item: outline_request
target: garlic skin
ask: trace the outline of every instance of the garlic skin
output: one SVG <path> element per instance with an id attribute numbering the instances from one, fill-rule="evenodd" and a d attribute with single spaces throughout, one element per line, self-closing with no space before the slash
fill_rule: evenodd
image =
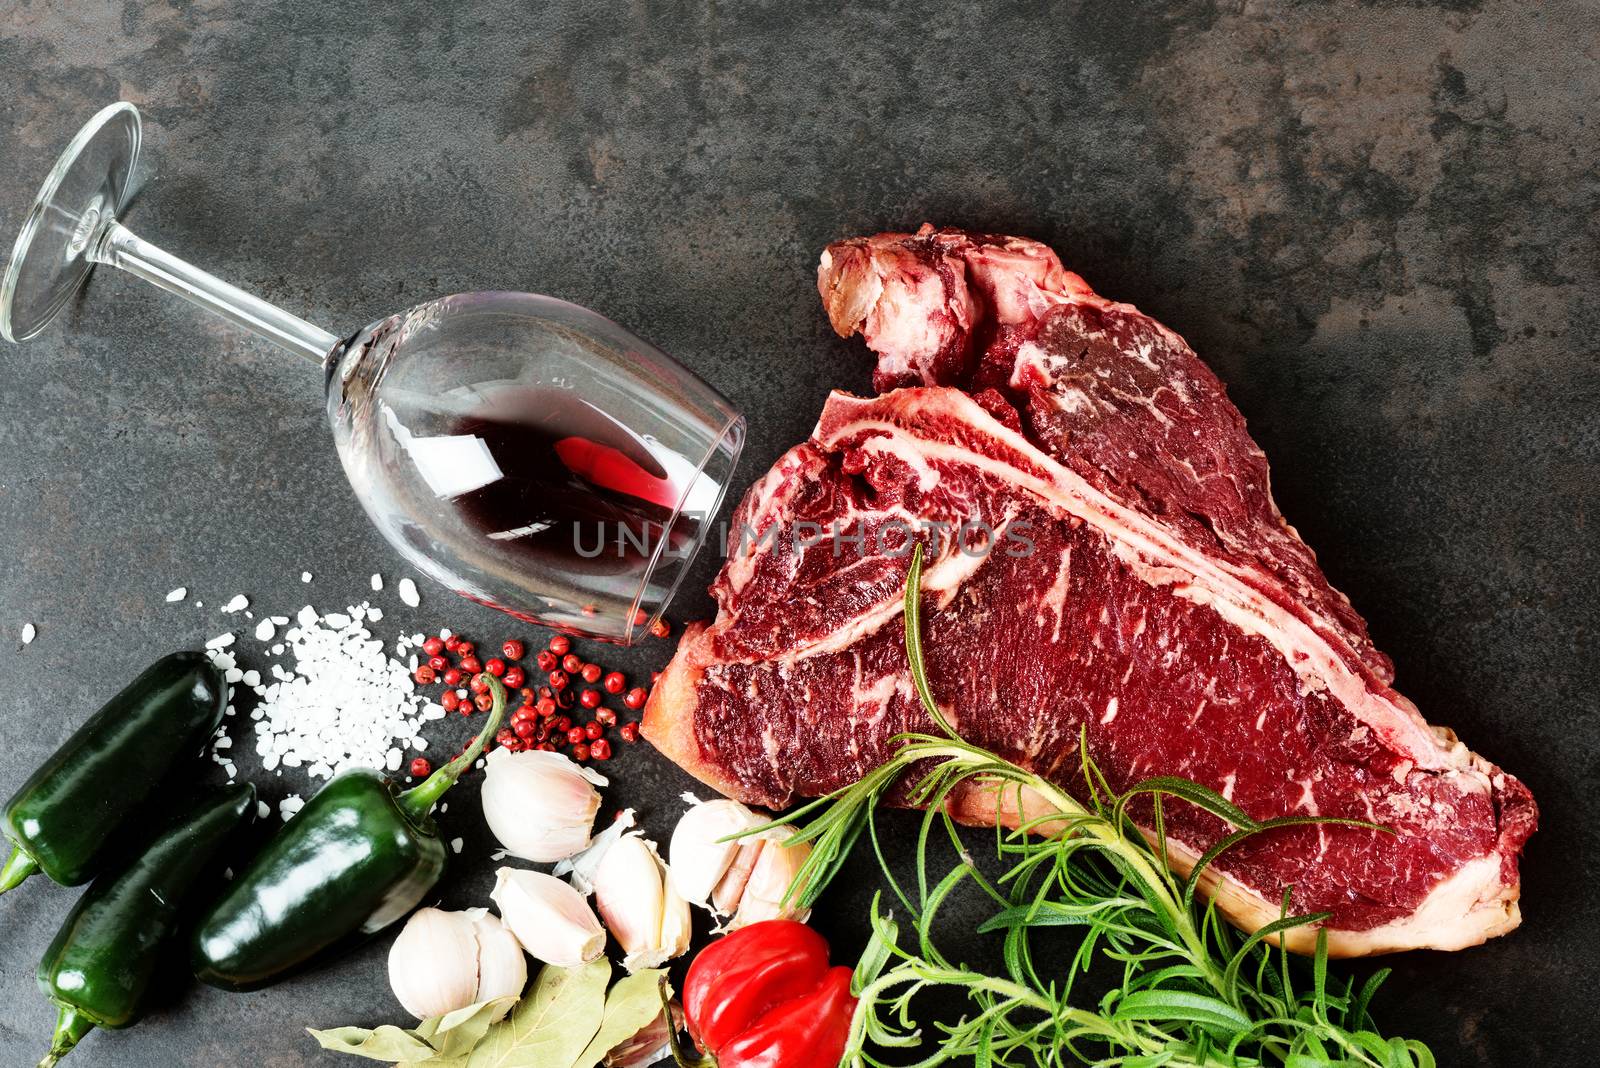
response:
<path id="1" fill-rule="evenodd" d="M 682 898 L 693 904 L 708 907 L 714 893 L 748 840 L 720 841 L 728 836 L 754 830 L 766 821 L 741 803 L 727 799 L 718 799 L 694 805 L 679 820 L 669 844 L 669 859 L 673 887 Z"/>
<path id="2" fill-rule="evenodd" d="M 479 947 L 471 919 L 462 913 L 423 907 L 415 912 L 392 944 L 388 958 L 388 971 L 391 988 L 402 1006 L 419 1020 L 441 1015 L 474 1003 L 479 981 Z"/>
<path id="3" fill-rule="evenodd" d="M 604 777 L 571 761 L 563 754 L 537 750 L 514 752 L 498 747 L 488 754 L 481 796 L 485 818 L 495 837 L 510 854 L 537 863 L 552 863 L 575 855 L 590 845 L 592 827 L 602 801 L 595 787 L 608 785 Z"/>
<path id="4" fill-rule="evenodd" d="M 544 873 L 501 867 L 491 897 L 499 909 L 502 921 L 531 956 L 540 961 L 560 967 L 571 967 L 594 960 L 604 951 L 606 938 L 605 930 L 581 894 L 565 882 Z"/>
<path id="5" fill-rule="evenodd" d="M 405 1009 L 420 1020 L 438 1016 L 481 1002 L 521 995 L 527 981 L 526 959 L 519 941 L 485 908 L 453 912 L 424 907 L 413 914 L 390 948 L 388 970 L 392 991 Z"/>
<path id="6" fill-rule="evenodd" d="M 620 837 L 601 858 L 594 874 L 593 887 L 597 911 L 626 954 L 623 963 L 628 972 L 655 967 L 686 952 L 692 928 L 687 902 L 672 887 L 668 870 L 658 857 L 654 845 L 635 833 Z"/>
<path id="7" fill-rule="evenodd" d="M 655 1020 L 630 1038 L 607 1053 L 602 1063 L 607 1068 L 649 1068 L 671 1058 L 669 1029 L 681 1030 L 683 1026 L 682 1005 L 675 999 L 670 1005 L 671 1019 L 670 1025 L 666 1010 L 659 1014 Z"/>
<path id="8" fill-rule="evenodd" d="M 792 919 L 804 923 L 810 918 L 810 908 L 797 908 L 792 900 L 786 905 L 781 903 L 811 852 L 810 843 L 786 844 L 797 832 L 792 826 L 782 826 L 763 834 L 762 847 L 738 900 L 738 907 L 727 929 L 734 930 L 769 919 Z"/>

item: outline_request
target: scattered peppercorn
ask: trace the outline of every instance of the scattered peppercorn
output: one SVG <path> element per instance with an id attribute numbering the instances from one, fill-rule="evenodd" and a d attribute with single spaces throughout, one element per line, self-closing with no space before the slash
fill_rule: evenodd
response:
<path id="1" fill-rule="evenodd" d="M 514 748 L 519 744 L 519 740 L 514 732 L 508 728 L 500 730 L 496 735 L 496 743 L 502 747 L 510 749 Z"/>
<path id="2" fill-rule="evenodd" d="M 458 662 L 458 668 L 465 674 L 475 675 L 483 671 L 483 667 L 479 659 L 471 655 L 464 654 Z"/>
<path id="3" fill-rule="evenodd" d="M 514 724 L 513 729 L 518 738 L 525 740 L 531 739 L 536 734 L 536 728 L 533 723 L 524 720 Z"/>
<path id="4" fill-rule="evenodd" d="M 617 721 L 617 714 L 614 710 L 602 707 L 596 710 L 595 715 L 595 721 L 605 727 L 611 727 L 616 725 Z"/>
<path id="5" fill-rule="evenodd" d="M 410 761 L 409 768 L 409 774 L 415 778 L 425 778 L 431 774 L 432 769 L 430 761 L 427 758 L 418 756 Z"/>
<path id="6" fill-rule="evenodd" d="M 454 689 L 449 689 L 442 694 L 439 702 L 446 712 L 451 712 L 456 710 L 460 702 L 459 698 Z"/>
<path id="7" fill-rule="evenodd" d="M 619 672 L 611 672 L 605 676 L 602 684 L 604 689 L 609 693 L 614 694 L 619 694 L 624 690 L 626 683 L 625 676 Z"/>
<path id="8" fill-rule="evenodd" d="M 652 635 L 659 638 L 664 638 L 670 635 L 670 625 L 664 617 L 655 620 L 650 626 L 649 630 Z"/>
<path id="9" fill-rule="evenodd" d="M 639 728 L 637 723 L 630 722 L 623 724 L 619 730 L 619 734 L 625 742 L 632 743 L 637 741 L 639 736 Z"/>
<path id="10" fill-rule="evenodd" d="M 542 717 L 547 718 L 551 717 L 555 714 L 557 707 L 555 702 L 552 698 L 546 697 L 542 697 L 535 704 L 535 711 Z"/>
<path id="11" fill-rule="evenodd" d="M 488 692 L 489 688 L 489 684 L 479 675 L 475 675 L 469 682 L 468 687 L 475 695 L 481 695 Z"/>
<path id="12" fill-rule="evenodd" d="M 589 759 L 591 751 L 589 745 L 584 743 L 580 743 L 573 746 L 571 750 L 571 755 L 572 759 L 579 762 L 583 762 Z"/>
<path id="13" fill-rule="evenodd" d="M 502 646 L 502 654 L 506 660 L 518 660 L 524 655 L 525 649 L 524 643 L 516 639 L 507 639 Z"/>
<path id="14" fill-rule="evenodd" d="M 493 707 L 493 695 L 487 692 L 476 694 L 473 699 L 474 706 L 480 711 L 487 712 Z"/>
<path id="15" fill-rule="evenodd" d="M 449 662 L 444 656 L 431 656 L 427 662 L 429 667 L 433 669 L 436 673 L 442 673 L 449 668 Z"/>
<path id="16" fill-rule="evenodd" d="M 585 681 L 592 684 L 599 682 L 603 674 L 603 670 L 598 664 L 592 663 L 586 663 L 582 665 L 581 674 Z"/>
<path id="17" fill-rule="evenodd" d="M 579 701 L 582 706 L 587 709 L 593 709 L 598 708 L 602 700 L 602 695 L 599 690 L 589 689 L 585 689 L 580 693 Z"/>
<path id="18" fill-rule="evenodd" d="M 452 667 L 447 669 L 442 673 L 441 678 L 443 682 L 446 686 L 453 687 L 457 686 L 461 683 L 462 675 L 459 669 Z"/>
<path id="19" fill-rule="evenodd" d="M 473 656 L 475 650 L 475 645 L 471 642 L 463 639 L 459 643 L 457 650 L 458 656 L 463 657 Z"/>
<path id="20" fill-rule="evenodd" d="M 557 635 L 552 637 L 548 644 L 549 651 L 558 656 L 563 656 L 570 652 L 571 646 L 570 640 L 565 635 Z"/>
<path id="21" fill-rule="evenodd" d="M 414 670 L 413 675 L 416 682 L 420 685 L 429 685 L 436 681 L 436 673 L 434 669 L 426 664 L 421 664 Z"/>
<path id="22" fill-rule="evenodd" d="M 443 645 L 444 650 L 453 653 L 458 653 L 461 642 L 461 639 L 457 636 L 453 635 L 449 638 L 444 640 Z"/>
<path id="23" fill-rule="evenodd" d="M 581 658 L 574 654 L 569 653 L 562 660 L 562 669 L 569 674 L 578 674 L 580 673 L 584 663 Z"/>
<path id="24" fill-rule="evenodd" d="M 630 709 L 636 710 L 642 708 L 646 701 L 648 696 L 647 691 L 640 687 L 635 687 L 627 692 L 623 700 L 625 705 Z"/>
<path id="25" fill-rule="evenodd" d="M 612 756 L 611 746 L 609 742 L 602 738 L 592 742 L 589 747 L 589 755 L 595 760 L 607 760 Z"/>
<path id="26" fill-rule="evenodd" d="M 584 734 L 590 740 L 594 740 L 600 738 L 603 733 L 603 727 L 598 721 L 592 721 L 584 725 Z"/>
<path id="27" fill-rule="evenodd" d="M 535 663 L 539 670 L 547 673 L 558 668 L 560 663 L 560 657 L 548 650 L 541 650 L 536 657 Z"/>
<path id="28" fill-rule="evenodd" d="M 501 659 L 497 657 L 491 659 L 484 663 L 483 670 L 498 678 L 504 675 L 507 669 L 506 663 Z"/>
<path id="29" fill-rule="evenodd" d="M 558 670 L 549 673 L 548 680 L 550 687 L 555 691 L 563 691 L 568 685 L 570 680 L 568 675 L 563 671 Z"/>
<path id="30" fill-rule="evenodd" d="M 513 689 L 521 688 L 525 681 L 525 674 L 523 670 L 520 666 L 512 666 L 506 670 L 502 680 L 507 687 Z"/>

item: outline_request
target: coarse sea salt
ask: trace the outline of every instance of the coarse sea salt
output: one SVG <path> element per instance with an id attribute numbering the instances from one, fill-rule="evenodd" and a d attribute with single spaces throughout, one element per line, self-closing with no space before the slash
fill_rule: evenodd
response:
<path id="1" fill-rule="evenodd" d="M 180 586 L 168 592 L 165 598 L 168 603 L 174 603 L 184 600 L 187 596 L 188 591 L 186 587 Z"/>
<path id="2" fill-rule="evenodd" d="M 37 633 L 35 625 L 31 623 L 25 623 L 21 629 L 20 638 L 23 645 L 30 644 L 34 639 Z"/>
<path id="3" fill-rule="evenodd" d="M 420 596 L 414 581 L 409 578 L 402 578 L 398 584 L 398 591 L 401 601 L 409 607 L 418 607 L 420 603 Z"/>
<path id="4" fill-rule="evenodd" d="M 379 614 L 364 603 L 323 615 L 308 605 L 297 615 L 295 625 L 278 634 L 271 654 L 289 662 L 269 664 L 266 678 L 253 669 L 240 677 L 261 699 L 252 714 L 256 750 L 268 772 L 286 767 L 304 768 L 312 778 L 329 778 L 352 766 L 398 770 L 405 758 L 401 748 L 419 740 L 421 723 L 443 718 L 444 709 L 418 692 L 408 666 L 386 654 L 383 641 L 373 636 L 365 624 Z"/>
<path id="5" fill-rule="evenodd" d="M 243 594 L 235 596 L 220 608 L 221 612 L 230 614 L 241 611 L 247 608 L 249 604 L 249 599 Z"/>

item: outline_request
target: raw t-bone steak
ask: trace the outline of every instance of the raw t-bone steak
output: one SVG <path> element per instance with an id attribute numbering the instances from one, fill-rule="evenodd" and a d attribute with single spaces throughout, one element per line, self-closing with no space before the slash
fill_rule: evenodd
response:
<path id="1" fill-rule="evenodd" d="M 929 727 L 910 686 L 901 630 L 907 530 L 916 530 L 934 554 L 925 566 L 925 637 L 932 688 L 961 734 L 1072 789 L 1080 788 L 1079 735 L 1115 787 L 1164 773 L 1210 785 L 1257 818 L 1301 813 L 1381 822 L 1395 833 L 1328 825 L 1287 829 L 1246 842 L 1213 867 L 1208 889 L 1231 920 L 1250 930 L 1280 916 L 1282 889 L 1292 888 L 1294 912 L 1327 911 L 1331 952 L 1347 956 L 1417 947 L 1463 948 L 1518 924 L 1518 855 L 1538 816 L 1527 788 L 1435 726 L 1392 687 L 1392 666 L 1271 499 L 1266 461 L 1220 383 L 1176 334 L 1133 308 L 1100 297 L 1035 241 L 927 228 L 835 243 L 822 254 L 818 285 L 836 331 L 862 334 L 878 356 L 875 399 L 832 393 L 811 439 L 793 448 L 748 493 L 733 519 L 730 556 L 713 588 L 720 610 L 711 625 L 692 625 L 650 700 L 644 731 L 671 758 L 725 795 L 774 808 L 851 783 L 886 758 L 896 732 Z M 1177 802 L 1167 810 L 1168 852 L 1185 867 L 1224 831 L 1214 817 Z M 974 823 L 998 818 L 992 793 L 973 790 L 956 799 L 957 816 Z M 1304 951 L 1315 936 L 1301 930 L 1291 944 Z"/>

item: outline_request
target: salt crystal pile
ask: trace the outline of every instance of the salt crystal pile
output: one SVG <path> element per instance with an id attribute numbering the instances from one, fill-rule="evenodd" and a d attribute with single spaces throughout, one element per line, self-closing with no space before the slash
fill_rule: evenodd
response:
<path id="1" fill-rule="evenodd" d="M 426 744 L 419 734 L 422 722 L 444 718 L 444 708 L 417 693 L 411 671 L 416 665 L 396 661 L 386 654 L 383 641 L 373 637 L 366 624 L 381 617 L 381 612 L 364 603 L 322 616 L 308 605 L 280 637 L 294 670 L 273 663 L 270 682 L 254 687 L 261 701 L 251 713 L 257 738 L 255 747 L 266 770 L 303 766 L 312 777 L 328 778 L 349 767 L 368 767 L 398 772 L 404 759 L 402 745 L 421 750 Z"/>

